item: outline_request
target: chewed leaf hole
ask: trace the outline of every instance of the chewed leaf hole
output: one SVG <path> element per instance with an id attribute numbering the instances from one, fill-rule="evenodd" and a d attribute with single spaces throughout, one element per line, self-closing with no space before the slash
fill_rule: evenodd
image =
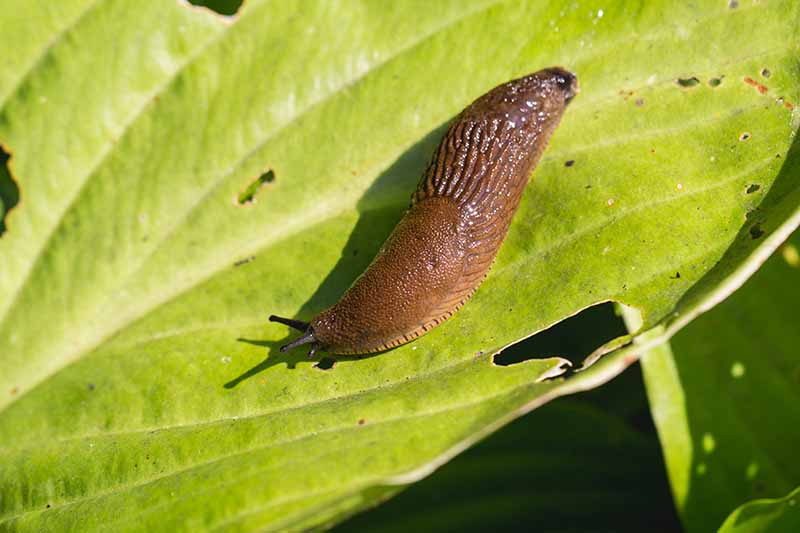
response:
<path id="1" fill-rule="evenodd" d="M 692 77 L 688 78 L 680 78 L 675 81 L 680 86 L 684 88 L 688 88 L 696 86 L 700 83 L 699 79 L 696 77 Z"/>
<path id="2" fill-rule="evenodd" d="M 237 197 L 237 203 L 240 205 L 246 205 L 254 203 L 256 200 L 256 196 L 265 184 L 272 183 L 275 179 L 275 173 L 270 169 L 263 173 L 250 183 Z"/>
<path id="3" fill-rule="evenodd" d="M 10 156 L 0 145 L 0 237 L 6 232 L 6 223 L 9 212 L 16 207 L 19 201 L 19 189 L 16 183 L 11 176 L 11 173 L 8 164 Z"/>
<path id="4" fill-rule="evenodd" d="M 559 356 L 571 360 L 574 366 L 595 349 L 609 341 L 627 333 L 623 320 L 616 314 L 613 302 L 607 302 L 589 307 L 549 328 L 510 346 L 494 356 L 493 362 L 500 366 L 508 366 L 528 360 L 552 356 Z"/>
<path id="5" fill-rule="evenodd" d="M 243 0 L 188 0 L 189 3 L 195 6 L 204 7 L 218 14 L 228 16 L 235 15 L 238 11 L 243 3 Z"/>
<path id="6" fill-rule="evenodd" d="M 752 184 L 748 186 L 746 190 L 746 194 L 752 194 L 756 192 L 761 188 L 759 184 Z"/>
<path id="7" fill-rule="evenodd" d="M 754 240 L 758 239 L 763 236 L 765 232 L 764 231 L 761 227 L 760 223 L 756 223 L 750 228 L 749 232 L 752 239 Z"/>
<path id="8" fill-rule="evenodd" d="M 723 76 L 720 77 L 712 78 L 708 81 L 709 86 L 713 87 L 717 87 L 722 84 L 722 80 Z"/>

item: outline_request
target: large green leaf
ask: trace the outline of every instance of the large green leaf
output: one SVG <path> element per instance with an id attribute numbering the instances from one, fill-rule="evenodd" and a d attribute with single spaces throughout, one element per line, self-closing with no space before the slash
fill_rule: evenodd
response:
<path id="1" fill-rule="evenodd" d="M 777 254 L 737 293 L 674 337 L 671 349 L 663 345 L 642 360 L 654 416 L 663 446 L 677 506 L 688 531 L 709 531 L 717 527 L 732 509 L 751 499 L 781 496 L 800 484 L 800 466 L 797 461 L 797 450 L 800 443 L 800 357 L 797 350 L 800 334 L 792 318 L 800 295 L 800 264 L 797 258 L 800 234 L 795 234 L 784 248 L 784 254 Z"/>
<path id="2" fill-rule="evenodd" d="M 774 499 L 762 499 L 750 502 L 736 509 L 726 520 L 720 529 L 720 533 L 783 533 L 800 529 L 800 487 L 782 498 Z"/>
<path id="3" fill-rule="evenodd" d="M 533 360 L 506 367 L 492 365 L 491 354 L 598 301 L 621 300 L 644 311 L 646 328 L 672 319 L 670 334 L 734 289 L 798 219 L 799 186 L 784 170 L 795 125 L 789 107 L 799 99 L 796 28 L 799 7 L 789 0 L 749 5 L 592 2 L 569 4 L 535 1 L 422 2 L 249 2 L 234 20 L 172 2 L 76 1 L 0 3 L 0 47 L 10 59 L 0 64 L 0 142 L 9 149 L 20 196 L 0 243 L 0 525 L 10 528 L 300 528 L 334 520 L 426 474 L 485 434 L 558 395 L 597 386 L 636 360 L 632 347 L 615 352 L 577 376 L 541 381 L 561 372 L 562 359 Z M 276 349 L 288 332 L 263 320 L 270 312 L 307 318 L 336 300 L 371 258 L 397 220 L 445 124 L 469 101 L 499 82 L 556 63 L 577 71 L 583 88 L 553 139 L 489 279 L 460 315 L 414 344 L 372 358 L 341 360 L 328 372 Z M 273 176 L 247 205 L 238 205 L 240 194 L 268 168 Z M 686 87 L 675 79 L 694 77 L 701 83 Z"/>

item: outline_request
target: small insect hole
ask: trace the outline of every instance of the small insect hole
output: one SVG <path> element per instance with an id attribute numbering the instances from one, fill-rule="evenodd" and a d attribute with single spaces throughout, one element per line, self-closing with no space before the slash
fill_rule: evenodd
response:
<path id="1" fill-rule="evenodd" d="M 322 370 L 328 370 L 334 367 L 336 362 L 333 358 L 325 357 L 313 366 L 316 368 Z"/>
<path id="2" fill-rule="evenodd" d="M 240 205 L 247 205 L 255 202 L 257 194 L 265 184 L 271 183 L 275 181 L 275 173 L 270 169 L 263 173 L 250 183 L 245 189 L 245 190 L 238 195 L 237 202 Z"/>
<path id="3" fill-rule="evenodd" d="M 565 167 L 572 167 L 575 163 L 575 161 L 573 160 L 567 160 L 564 164 Z"/>
<path id="4" fill-rule="evenodd" d="M 680 272 L 676 272 L 674 276 L 670 276 L 670 279 L 680 279 L 681 277 L 681 276 Z"/>
<path id="5" fill-rule="evenodd" d="M 761 71 L 761 75 L 765 78 L 769 78 L 771 75 L 771 71 L 767 68 L 763 68 Z"/>
<path id="6" fill-rule="evenodd" d="M 189 3 L 198 7 L 204 7 L 220 15 L 227 16 L 231 16 L 236 14 L 240 8 L 244 0 L 188 0 Z"/>
<path id="7" fill-rule="evenodd" d="M 760 223 L 756 223 L 750 228 L 749 232 L 752 239 L 754 240 L 758 239 L 764 235 L 765 231 L 761 228 Z"/>
<path id="8" fill-rule="evenodd" d="M 708 83 L 710 87 L 715 88 L 721 85 L 722 83 L 722 76 L 714 78 L 711 78 Z"/>
<path id="9" fill-rule="evenodd" d="M 752 194 L 760 190 L 760 185 L 758 184 L 752 184 L 748 186 L 746 190 L 746 194 Z"/>
<path id="10" fill-rule="evenodd" d="M 255 260 L 255 256 L 250 256 L 243 259 L 236 261 L 233 266 L 236 267 L 242 266 Z"/>
<path id="11" fill-rule="evenodd" d="M 19 202 L 19 189 L 11 174 L 8 162 L 10 158 L 10 154 L 4 150 L 0 145 L 0 238 L 5 232 L 7 227 L 6 224 L 7 218 L 11 210 L 16 207 Z"/>
<path id="12" fill-rule="evenodd" d="M 746 132 L 742 132 L 739 137 L 739 141 L 744 141 L 748 140 L 751 136 L 750 133 Z"/>
<path id="13" fill-rule="evenodd" d="M 365 424 L 366 422 L 366 420 L 362 418 L 363 419 L 359 419 L 357 423 L 359 424 L 357 425 L 361 425 L 360 426 Z"/>
<path id="14" fill-rule="evenodd" d="M 701 83 L 697 77 L 691 77 L 689 78 L 679 78 L 675 81 L 680 87 L 687 88 L 693 87 Z"/>

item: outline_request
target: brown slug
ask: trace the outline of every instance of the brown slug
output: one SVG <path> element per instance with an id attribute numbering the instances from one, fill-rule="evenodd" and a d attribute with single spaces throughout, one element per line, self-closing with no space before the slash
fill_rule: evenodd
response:
<path id="1" fill-rule="evenodd" d="M 530 176 L 568 104 L 578 91 L 576 75 L 557 67 L 545 69 L 498 86 L 476 100 L 459 114 L 440 143 L 411 200 L 411 205 L 366 271 L 359 277 L 336 304 L 320 313 L 308 323 L 272 315 L 268 319 L 301 330 L 304 335 L 282 347 L 281 352 L 310 342 L 309 358 L 319 349 L 336 354 L 355 354 L 381 351 L 412 341 L 448 319 L 469 299 L 486 276 L 505 237 Z"/>

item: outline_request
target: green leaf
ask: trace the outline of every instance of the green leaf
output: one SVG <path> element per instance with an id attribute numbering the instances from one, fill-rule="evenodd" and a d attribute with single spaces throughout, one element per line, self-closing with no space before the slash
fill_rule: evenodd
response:
<path id="1" fill-rule="evenodd" d="M 252 0 L 233 20 L 169 1 L 67 0 L 60 2 L 0 2 L 0 45 L 10 59 L 0 64 L 0 143 L 9 148 L 20 199 L 0 246 L 0 527 L 26 529 L 301 528 L 331 522 L 425 475 L 502 424 L 560 395 L 593 388 L 634 362 L 639 345 L 618 350 L 574 377 L 542 381 L 561 372 L 564 361 L 553 357 L 503 367 L 492 365 L 493 353 L 597 302 L 620 300 L 643 311 L 648 329 L 667 322 L 669 335 L 733 290 L 800 220 L 798 183 L 786 172 L 795 125 L 789 107 L 800 100 L 796 32 L 799 7 L 789 0 L 749 5 L 593 2 L 570 5 L 533 1 L 424 2 L 303 3 L 302 13 L 291 3 Z M 538 168 L 493 271 L 474 299 L 456 318 L 414 343 L 375 357 L 341 360 L 327 372 L 297 354 L 277 353 L 288 331 L 264 320 L 271 313 L 306 319 L 333 302 L 366 266 L 399 217 L 446 123 L 470 101 L 501 81 L 557 63 L 576 71 L 583 85 Z M 268 170 L 275 176 L 242 205 L 236 200 Z M 683 88 L 675 80 L 689 76 L 702 83 Z M 746 77 L 768 88 L 764 95 Z M 601 349 L 610 353 L 627 339 Z"/>
<path id="2" fill-rule="evenodd" d="M 770 532 L 779 533 L 800 530 L 800 487 L 784 497 L 777 499 L 762 499 L 749 502 L 736 509 L 725 521 L 720 529 L 720 533 L 766 533 Z"/>
<path id="3" fill-rule="evenodd" d="M 800 471 L 796 459 L 800 410 L 797 406 L 800 363 L 796 350 L 800 334 L 791 320 L 800 294 L 800 271 L 797 256 L 800 234 L 795 234 L 773 258 L 737 293 L 674 337 L 671 348 L 663 346 L 643 357 L 643 366 L 654 416 L 663 446 L 677 506 L 688 531 L 707 531 L 718 525 L 732 508 L 749 499 L 783 495 L 800 483 Z"/>

